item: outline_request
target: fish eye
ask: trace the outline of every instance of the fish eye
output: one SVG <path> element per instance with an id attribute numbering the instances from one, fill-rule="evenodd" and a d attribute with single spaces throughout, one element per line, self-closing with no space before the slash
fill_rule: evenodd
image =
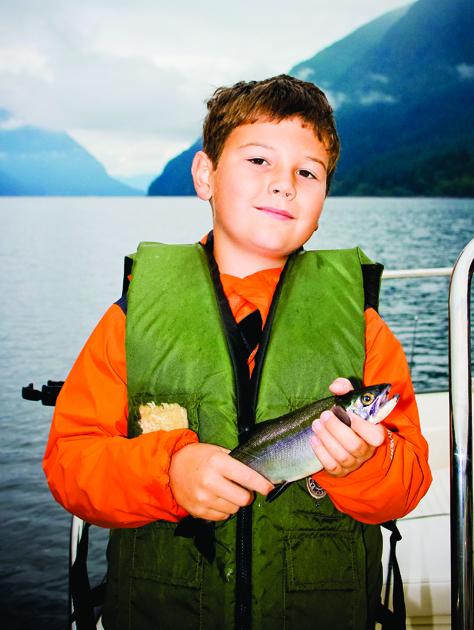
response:
<path id="1" fill-rule="evenodd" d="M 362 395 L 362 403 L 366 406 L 372 403 L 375 397 L 374 394 L 370 393 L 365 393 L 367 394 Z"/>

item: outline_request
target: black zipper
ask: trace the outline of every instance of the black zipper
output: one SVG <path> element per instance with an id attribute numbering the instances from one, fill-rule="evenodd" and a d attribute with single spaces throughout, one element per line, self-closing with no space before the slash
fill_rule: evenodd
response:
<path id="1" fill-rule="evenodd" d="M 218 305 L 221 313 L 234 372 L 239 443 L 244 443 L 255 422 L 259 386 L 266 349 L 269 342 L 271 328 L 284 280 L 295 254 L 289 257 L 282 272 L 274 294 L 255 359 L 255 364 L 251 380 L 248 373 L 247 355 L 240 331 L 234 318 L 221 284 L 219 270 L 213 254 L 213 234 L 211 230 L 204 246 L 207 256 L 210 273 L 215 289 Z M 236 537 L 236 580 L 235 603 L 235 630 L 251 630 L 252 609 L 252 586 L 251 582 L 252 560 L 252 506 L 247 506 L 237 512 Z"/>

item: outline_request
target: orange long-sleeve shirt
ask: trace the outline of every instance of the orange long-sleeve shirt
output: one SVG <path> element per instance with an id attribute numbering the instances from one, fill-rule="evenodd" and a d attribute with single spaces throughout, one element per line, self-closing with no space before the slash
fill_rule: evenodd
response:
<path id="1" fill-rule="evenodd" d="M 131 440 L 127 439 L 127 398 L 125 344 L 125 316 L 119 306 L 113 305 L 99 322 L 77 359 L 58 397 L 43 465 L 52 494 L 67 510 L 90 522 L 107 527 L 136 527 L 159 519 L 177 521 L 187 513 L 175 502 L 169 485 L 169 469 L 171 457 L 177 450 L 198 439 L 194 432 L 184 429 L 146 433 Z M 389 382 L 400 396 L 400 402 L 384 424 L 393 431 L 394 449 L 392 455 L 388 438 L 360 468 L 344 478 L 334 478 L 323 470 L 314 477 L 327 490 L 337 508 L 363 522 L 378 523 L 400 517 L 414 508 L 428 489 L 431 477 L 427 461 L 427 445 L 420 432 L 418 415 L 407 364 L 400 344 L 375 311 L 366 310 L 366 359 L 364 369 L 364 383 Z M 235 318 L 238 322 L 257 306 L 265 322 L 281 269 L 269 269 L 241 279 L 223 274 L 220 279 Z M 249 360 L 249 368 L 253 369 L 253 354 Z"/>

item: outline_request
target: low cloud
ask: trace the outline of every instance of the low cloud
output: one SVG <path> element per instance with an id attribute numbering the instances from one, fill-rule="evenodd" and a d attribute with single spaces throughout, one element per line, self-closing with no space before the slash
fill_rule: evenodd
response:
<path id="1" fill-rule="evenodd" d="M 464 79 L 471 80 L 469 79 L 474 79 L 474 65 L 465 63 L 461 63 L 456 66 L 456 69 L 460 78 L 466 80 Z"/>
<path id="2" fill-rule="evenodd" d="M 348 96 L 344 93 L 339 91 L 337 92 L 330 89 L 324 86 L 323 87 L 324 91 L 333 109 L 337 110 L 341 105 L 349 100 Z"/>
<path id="3" fill-rule="evenodd" d="M 295 77 L 304 81 L 310 80 L 313 75 L 313 70 L 309 67 L 302 67 L 295 73 Z"/>
<path id="4" fill-rule="evenodd" d="M 389 78 L 385 75 L 378 73 L 370 73 L 369 75 L 369 79 L 377 83 L 387 84 L 389 82 Z"/>
<path id="5" fill-rule="evenodd" d="M 397 99 L 391 95 L 378 91 L 373 90 L 363 94 L 359 96 L 359 101 L 361 105 L 368 106 L 377 103 L 394 103 Z"/>

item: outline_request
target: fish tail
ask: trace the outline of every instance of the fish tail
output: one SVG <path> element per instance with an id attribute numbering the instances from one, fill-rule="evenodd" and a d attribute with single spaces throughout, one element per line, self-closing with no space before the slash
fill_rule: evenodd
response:
<path id="1" fill-rule="evenodd" d="M 284 492 L 290 486 L 292 482 L 287 482 L 285 481 L 280 484 L 276 486 L 275 487 L 267 496 L 266 499 L 267 502 L 271 502 L 274 500 Z"/>

